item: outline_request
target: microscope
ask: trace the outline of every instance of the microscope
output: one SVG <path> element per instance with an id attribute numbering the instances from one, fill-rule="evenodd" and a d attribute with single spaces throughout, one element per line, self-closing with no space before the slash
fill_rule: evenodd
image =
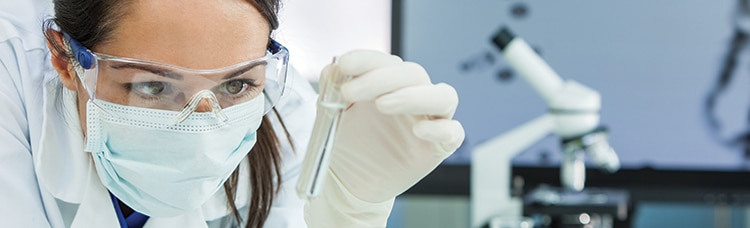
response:
<path id="1" fill-rule="evenodd" d="M 563 190 L 571 192 L 580 192 L 584 190 L 585 180 L 585 159 L 587 154 L 593 163 L 606 172 L 616 172 L 620 167 L 619 158 L 608 142 L 606 129 L 599 125 L 599 113 L 601 102 L 599 93 L 581 84 L 571 80 L 564 80 L 522 39 L 515 36 L 508 28 L 503 28 L 492 37 L 492 43 L 500 50 L 504 58 L 515 71 L 522 76 L 543 99 L 549 107 L 548 112 L 503 134 L 490 139 L 474 148 L 472 156 L 471 171 L 471 227 L 534 227 L 533 222 L 523 217 L 523 200 L 511 192 L 511 161 L 513 157 L 549 134 L 553 133 L 561 138 L 563 155 L 560 175 Z M 556 196 L 559 200 L 559 195 L 545 194 L 549 196 Z M 535 195 L 544 197 L 544 192 Z"/>

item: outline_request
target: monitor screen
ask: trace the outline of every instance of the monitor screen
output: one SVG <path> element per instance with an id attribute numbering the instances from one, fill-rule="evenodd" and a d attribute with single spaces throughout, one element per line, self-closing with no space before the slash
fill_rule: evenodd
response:
<path id="1" fill-rule="evenodd" d="M 547 112 L 547 105 L 522 77 L 512 70 L 490 40 L 504 25 L 531 45 L 563 79 L 576 81 L 599 92 L 602 99 L 601 124 L 608 127 L 610 144 L 615 149 L 624 168 L 640 168 L 706 170 L 744 170 L 750 167 L 750 158 L 747 154 L 750 98 L 750 5 L 736 0 L 626 1 L 595 1 L 591 0 L 561 1 L 523 0 L 481 1 L 409 0 L 394 4 L 393 48 L 404 59 L 422 64 L 430 74 L 434 82 L 447 82 L 457 89 L 461 101 L 454 117 L 461 121 L 466 131 L 466 140 L 458 152 L 447 160 L 445 164 L 469 164 L 471 149 Z M 560 138 L 550 134 L 515 157 L 514 164 L 528 166 L 558 166 L 561 155 Z"/>

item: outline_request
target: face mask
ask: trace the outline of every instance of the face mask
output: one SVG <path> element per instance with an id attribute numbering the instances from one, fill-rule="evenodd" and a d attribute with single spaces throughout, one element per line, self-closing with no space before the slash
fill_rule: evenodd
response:
<path id="1" fill-rule="evenodd" d="M 261 94 L 252 100 L 221 110 L 227 121 L 222 121 L 212 112 L 193 113 L 180 124 L 175 124 L 175 118 L 180 112 L 142 108 L 120 105 L 99 100 L 95 102 L 89 100 L 87 104 L 87 151 L 91 152 L 97 172 L 103 185 L 120 200 L 138 212 L 155 217 L 175 216 L 197 208 L 209 199 L 222 185 L 256 143 L 256 131 L 261 123 L 264 107 L 264 96 Z"/>

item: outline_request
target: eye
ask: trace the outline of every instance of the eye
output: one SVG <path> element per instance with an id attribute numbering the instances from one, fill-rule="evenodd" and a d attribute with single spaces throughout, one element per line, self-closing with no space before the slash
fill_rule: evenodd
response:
<path id="1" fill-rule="evenodd" d="M 152 81 L 151 82 L 133 83 L 132 85 L 132 89 L 144 94 L 151 95 L 158 95 L 164 91 L 166 87 L 165 82 Z"/>
<path id="2" fill-rule="evenodd" d="M 228 82 L 224 83 L 224 89 L 227 93 L 232 94 L 239 94 L 243 92 L 248 88 L 248 84 L 244 81 L 240 80 L 233 80 Z"/>

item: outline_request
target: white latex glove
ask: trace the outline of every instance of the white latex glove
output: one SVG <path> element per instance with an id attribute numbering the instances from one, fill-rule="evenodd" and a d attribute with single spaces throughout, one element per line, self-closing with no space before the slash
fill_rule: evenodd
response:
<path id="1" fill-rule="evenodd" d="M 306 208 L 306 221 L 310 227 L 384 227 L 394 199 L 429 173 L 458 147 L 464 139 L 464 130 L 459 122 L 451 119 L 458 105 L 458 97 L 454 88 L 444 83 L 432 84 L 426 71 L 416 63 L 402 61 L 399 57 L 375 51 L 352 51 L 339 58 L 338 67 L 342 75 L 351 75 L 355 78 L 341 86 L 341 90 L 345 99 L 354 103 L 342 114 L 330 164 L 328 179 L 319 197 L 309 202 Z M 331 74 L 329 65 L 323 71 L 321 77 L 327 77 Z"/>

